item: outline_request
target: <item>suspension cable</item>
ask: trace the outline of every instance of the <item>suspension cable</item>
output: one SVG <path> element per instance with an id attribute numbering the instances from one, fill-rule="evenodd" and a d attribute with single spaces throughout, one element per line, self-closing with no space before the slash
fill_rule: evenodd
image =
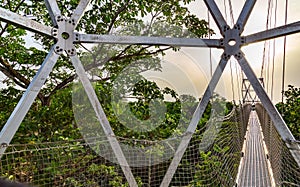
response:
<path id="1" fill-rule="evenodd" d="M 235 71 L 237 80 L 237 84 L 238 94 L 237 92 L 238 96 L 238 100 L 241 101 L 241 89 L 242 89 L 240 85 L 240 82 L 239 81 L 241 80 L 241 76 L 240 78 L 239 75 L 238 70 L 239 72 L 238 68 L 237 63 L 235 63 L 235 67 L 236 73 Z"/>
<path id="2" fill-rule="evenodd" d="M 232 60 L 230 60 L 230 65 L 231 79 L 232 95 L 233 100 L 235 100 L 235 96 L 234 85 L 233 75 L 232 64 Z"/>
<path id="3" fill-rule="evenodd" d="M 210 69 L 210 78 L 212 78 L 212 73 L 213 75 L 212 70 L 212 48 L 209 48 L 209 55 Z M 209 10 L 207 10 L 208 24 L 208 28 L 210 28 L 210 14 Z M 209 40 L 211 37 L 210 33 L 208 36 Z"/>
<path id="4" fill-rule="evenodd" d="M 235 21 L 234 22 L 233 10 L 231 0 L 228 0 L 230 12 L 231 24 L 234 25 Z"/>
<path id="5" fill-rule="evenodd" d="M 261 77 L 264 77 L 264 70 L 265 64 L 266 54 L 267 42 L 269 41 L 265 41 L 264 44 L 263 56 L 261 70 Z M 266 30 L 270 29 L 269 28 L 269 19 L 270 15 L 271 5 L 272 0 L 268 0 L 267 16 L 266 26 Z"/>
<path id="6" fill-rule="evenodd" d="M 287 39 L 285 35 L 284 38 L 284 43 L 283 58 L 282 74 L 282 96 L 281 100 L 283 104 L 284 98 L 284 93 L 285 81 L 285 77 L 286 61 L 286 47 Z M 285 7 L 285 25 L 287 24 L 287 20 L 288 6 L 288 0 L 286 0 Z M 284 105 L 281 106 L 283 106 L 282 109 L 282 114 L 284 111 Z"/>
<path id="7" fill-rule="evenodd" d="M 265 72 L 265 79 L 266 91 L 269 92 L 269 85 L 270 69 L 270 54 L 271 48 L 270 41 L 265 41 L 267 42 L 266 47 L 267 49 L 263 51 L 268 53 L 266 54 L 264 54 L 264 61 L 266 69 Z M 273 0 L 269 0 L 268 3 L 268 11 L 267 15 L 266 30 L 270 30 L 269 29 L 271 26 L 273 4 Z"/>
<path id="8" fill-rule="evenodd" d="M 235 92 L 234 81 L 233 74 L 232 65 L 232 61 L 231 57 L 229 61 L 230 65 L 230 71 L 231 81 L 232 97 L 233 102 L 235 99 Z M 233 11 L 231 2 L 232 1 L 228 0 L 229 7 L 230 17 L 231 23 L 233 26 L 234 22 Z M 227 22 L 227 9 L 226 0 L 222 1 L 224 2 L 224 6 L 226 19 Z"/>
<path id="9" fill-rule="evenodd" d="M 274 78 L 275 60 L 276 44 L 276 39 L 274 39 L 273 42 L 273 55 L 272 59 L 273 57 L 272 61 L 271 80 L 271 100 L 273 100 L 274 86 Z M 274 21 L 274 29 L 277 25 L 277 12 L 278 0 L 275 1 L 275 6 Z"/>

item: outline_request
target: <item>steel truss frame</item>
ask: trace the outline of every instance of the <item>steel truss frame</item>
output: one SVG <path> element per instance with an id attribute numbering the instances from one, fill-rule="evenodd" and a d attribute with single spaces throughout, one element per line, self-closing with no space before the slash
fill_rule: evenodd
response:
<path id="1" fill-rule="evenodd" d="M 249 80 L 244 78 L 242 81 L 242 103 L 248 103 L 255 104 L 253 103 L 259 102 L 259 100 L 252 87 L 250 82 L 249 81 Z M 264 85 L 263 78 L 259 78 L 259 80 L 263 87 L 264 87 Z"/>
<path id="2" fill-rule="evenodd" d="M 82 34 L 76 32 L 75 29 L 90 1 L 91 0 L 81 0 L 70 18 L 65 18 L 59 9 L 56 0 L 44 0 L 52 21 L 53 27 L 49 27 L 2 8 L 0 8 L 0 20 L 8 22 L 34 32 L 49 36 L 58 41 L 51 49 L 37 73 L 15 108 L 0 134 L 0 157 L 4 153 L 7 146 L 11 141 L 22 121 L 53 68 L 60 55 L 65 51 L 70 58 L 80 80 L 83 84 L 85 90 L 118 161 L 130 186 L 136 187 L 137 184 L 118 141 L 117 140 L 91 84 L 87 76 L 80 60 L 76 54 L 75 43 L 98 43 L 121 44 L 136 44 L 141 45 L 145 44 L 171 46 L 190 47 L 202 47 L 219 48 L 225 50 L 218 65 L 214 73 L 194 114 L 192 119 L 167 171 L 161 184 L 161 187 L 169 186 L 173 176 L 188 145 L 203 113 L 224 70 L 229 59 L 233 55 L 239 63 L 243 72 L 247 77 L 260 100 L 270 116 L 277 130 L 281 137 L 285 142 L 300 167 L 300 149 L 294 138 L 283 119 L 271 101 L 263 87 L 253 71 L 241 49 L 242 46 L 262 41 L 292 34 L 300 32 L 300 21 L 272 29 L 246 36 L 242 36 L 243 31 L 249 17 L 257 0 L 246 0 L 246 1 L 236 23 L 233 28 L 229 27 L 214 0 L 204 0 L 220 31 L 222 38 L 218 39 L 178 38 L 151 37 L 133 36 L 100 35 Z M 234 41 L 236 45 L 231 45 L 230 41 Z M 67 38 L 62 35 L 67 34 Z"/>

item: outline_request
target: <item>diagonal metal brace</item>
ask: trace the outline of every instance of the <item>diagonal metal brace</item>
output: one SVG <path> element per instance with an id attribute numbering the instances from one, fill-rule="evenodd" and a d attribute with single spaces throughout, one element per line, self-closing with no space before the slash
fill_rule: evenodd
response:
<path id="1" fill-rule="evenodd" d="M 238 61 L 243 71 L 247 77 L 256 93 L 263 105 L 269 115 L 274 123 L 274 125 L 277 131 L 280 135 L 282 139 L 286 142 L 286 144 L 298 165 L 299 167 L 300 165 L 300 146 L 296 144 L 294 144 L 288 143 L 295 141 L 295 139 L 285 122 L 265 91 L 262 85 L 256 76 L 254 72 L 247 61 L 243 53 L 242 56 Z"/>
<path id="2" fill-rule="evenodd" d="M 14 110 L 10 117 L 1 131 L 0 136 L 0 144 L 7 145 L 9 145 L 12 139 L 20 125 L 35 99 L 40 91 L 46 80 L 53 68 L 56 63 L 59 56 L 54 52 L 54 48 L 53 46 L 48 55 L 44 61 L 38 72 L 30 84 L 17 105 Z M 6 146 L 2 147 L 0 147 L 0 158 L 1 158 L 6 149 Z"/>
<path id="3" fill-rule="evenodd" d="M 212 96 L 216 86 L 225 68 L 228 61 L 228 60 L 222 58 L 214 73 L 210 82 L 206 89 L 204 94 L 195 111 L 192 118 L 190 123 L 185 133 L 185 135 L 182 139 L 176 151 L 172 161 L 168 169 L 160 186 L 161 187 L 165 187 L 169 186 L 170 183 L 185 152 L 191 139 L 204 112 L 208 104 L 210 99 Z"/>
<path id="4" fill-rule="evenodd" d="M 0 20 L 2 20 L 6 22 L 11 23 L 15 25 L 19 26 L 33 32 L 38 33 L 43 35 L 52 36 L 52 30 L 53 28 L 44 25 L 35 21 L 22 16 L 13 12 L 12 12 L 0 7 Z"/>
<path id="5" fill-rule="evenodd" d="M 83 14 L 89 2 L 88 0 L 81 0 L 72 17 L 68 19 L 61 15 L 56 1 L 52 0 L 46 0 L 46 4 L 49 11 L 53 24 L 58 27 L 53 30 L 38 24 L 37 22 L 29 21 L 31 25 L 25 24 L 29 20 L 16 14 L 8 11 L 4 9 L 0 9 L 0 13 L 4 12 L 5 14 L 0 17 L 5 20 L 27 28 L 33 25 L 33 30 L 36 32 L 41 32 L 45 34 L 50 34 L 57 39 L 57 43 L 51 50 L 42 66 L 22 97 L 0 134 L 0 158 L 6 148 L 10 143 L 21 123 L 42 87 L 53 68 L 59 56 L 65 51 L 71 59 L 72 62 L 77 74 L 83 85 L 100 123 L 119 163 L 130 186 L 134 187 L 138 186 L 119 143 L 115 137 L 111 127 L 90 82 L 80 61 L 76 54 L 74 43 L 77 39 L 77 35 L 73 33 L 75 28 Z M 38 31 L 38 26 L 39 26 L 45 30 Z M 8 17 L 12 14 L 13 18 Z"/>

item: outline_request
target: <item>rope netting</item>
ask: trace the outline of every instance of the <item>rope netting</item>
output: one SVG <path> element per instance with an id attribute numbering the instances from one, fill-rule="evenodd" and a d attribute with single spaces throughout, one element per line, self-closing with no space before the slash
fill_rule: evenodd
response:
<path id="1" fill-rule="evenodd" d="M 126 179 L 119 165 L 106 159 L 95 152 L 85 140 L 74 140 L 70 141 L 20 145 L 9 145 L 6 151 L 2 156 L 0 170 L 1 176 L 10 180 L 26 183 L 36 186 L 117 186 L 128 186 Z M 198 128 L 191 141 L 181 161 L 171 182 L 170 186 L 234 186 L 236 182 L 236 178 L 241 157 L 241 152 L 248 121 L 250 110 L 249 105 L 237 107 L 227 116 L 219 119 L 209 120 L 204 127 Z M 139 186 L 160 186 L 161 183 L 173 157 L 160 163 L 154 165 L 135 167 L 130 167 L 135 178 Z M 162 143 L 130 139 L 125 139 L 117 136 L 119 142 L 127 144 L 139 144 L 145 147 L 155 143 L 161 150 L 172 149 L 172 146 Z M 139 154 L 128 151 L 123 149 L 124 154 L 129 163 L 133 161 L 151 161 L 150 157 L 154 155 L 149 153 L 149 157 L 139 157 Z M 103 140 L 96 139 L 93 142 L 99 146 L 103 153 L 112 154 L 111 148 L 106 148 Z M 206 137 L 212 137 L 216 135 L 212 140 Z M 211 141 L 208 145 L 207 141 Z"/>
<path id="2" fill-rule="evenodd" d="M 264 137 L 264 139 L 268 152 L 268 158 L 270 162 L 272 168 L 274 180 L 277 186 L 300 186 L 300 168 L 285 143 L 280 136 L 275 127 L 270 117 L 265 110 L 261 104 L 256 104 L 256 108 L 257 112 L 261 125 Z"/>

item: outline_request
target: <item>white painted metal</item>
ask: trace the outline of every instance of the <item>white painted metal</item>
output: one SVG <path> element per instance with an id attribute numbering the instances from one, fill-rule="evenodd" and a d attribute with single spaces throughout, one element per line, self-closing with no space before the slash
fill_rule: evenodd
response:
<path id="1" fill-rule="evenodd" d="M 247 0 L 245 3 L 243 8 L 236 23 L 236 26 L 240 29 L 240 33 L 242 33 L 250 15 L 254 6 L 256 2 L 256 0 Z"/>
<path id="2" fill-rule="evenodd" d="M 97 43 L 118 44 L 123 44 L 128 45 L 126 44 L 148 45 L 161 45 L 179 47 L 208 47 L 221 48 L 220 41 L 219 39 L 212 39 L 190 38 L 175 38 L 157 37 L 135 36 L 129 36 L 107 35 L 102 35 L 84 34 L 74 33 L 78 35 L 78 39 L 75 43 Z"/>
<path id="3" fill-rule="evenodd" d="M 87 7 L 91 0 L 81 0 L 78 5 L 74 12 L 73 13 L 71 17 L 71 19 L 73 19 L 75 23 L 75 28 L 76 26 L 83 15 Z"/>
<path id="4" fill-rule="evenodd" d="M 228 30 L 229 28 L 229 27 L 226 22 L 224 18 L 216 4 L 214 0 L 204 0 L 204 1 L 216 23 L 219 29 L 221 34 L 224 36 L 224 31 Z"/>
<path id="5" fill-rule="evenodd" d="M 242 69 L 247 76 L 255 91 L 274 123 L 277 130 L 283 139 L 286 140 L 288 147 L 292 148 L 291 152 L 300 166 L 299 151 L 299 145 L 290 143 L 296 141 L 278 112 L 266 93 L 240 50 L 241 46 L 252 43 L 300 32 L 300 22 L 297 22 L 254 34 L 245 37 L 241 37 L 242 32 L 256 1 L 257 0 L 247 0 L 245 4 L 234 28 L 229 28 L 214 0 L 204 0 L 214 19 L 221 33 L 224 38 L 220 39 L 175 38 L 132 36 L 95 35 L 74 33 L 74 29 L 82 16 L 90 0 L 81 0 L 72 16 L 68 21 L 71 21 L 71 25 L 59 24 L 58 20 L 63 18 L 55 0 L 45 0 L 53 25 L 59 29 L 49 27 L 11 12 L 0 7 L 0 20 L 8 22 L 22 27 L 37 33 L 43 34 L 58 39 L 58 45 L 53 48 L 50 52 L 36 76 L 28 88 L 3 129 L 0 134 L 0 144 L 8 145 L 41 88 L 59 56 L 60 52 L 54 50 L 60 49 L 65 50 L 70 57 L 75 68 L 85 88 L 99 120 L 108 137 L 108 139 L 128 181 L 131 186 L 137 186 L 136 182 L 133 176 L 119 144 L 116 139 L 98 100 L 86 76 L 80 61 L 76 55 L 76 52 L 68 52 L 68 49 L 74 49 L 73 43 L 93 43 L 124 44 L 153 45 L 165 45 L 177 47 L 183 46 L 190 47 L 207 47 L 224 48 L 225 52 L 201 100 L 183 139 L 180 144 L 174 156 L 174 158 L 161 185 L 162 186 L 169 186 L 173 176 L 202 115 L 205 109 L 215 87 L 226 65 L 228 59 L 233 55 L 239 62 Z M 60 36 L 62 32 L 67 32 L 71 37 L 62 42 Z M 227 42 L 233 40 L 237 43 L 232 46 Z M 2 148 L 0 154 L 6 150 Z"/>
<path id="6" fill-rule="evenodd" d="M 243 57 L 238 60 L 238 61 L 243 71 L 247 77 L 256 93 L 264 107 L 268 113 L 274 123 L 274 125 L 277 131 L 280 135 L 282 139 L 286 142 L 286 144 L 290 150 L 294 158 L 300 167 L 300 148 L 298 144 L 290 143 L 291 142 L 296 141 L 286 124 L 278 111 L 270 99 L 251 67 L 247 61 L 244 55 L 241 56 Z"/>
<path id="7" fill-rule="evenodd" d="M 204 94 L 194 113 L 191 121 L 176 151 L 172 161 L 168 169 L 160 186 L 161 187 L 168 187 L 185 152 L 191 139 L 204 112 L 210 99 L 221 76 L 226 66 L 227 62 L 227 60 L 223 59 L 222 58 L 218 65 L 207 88 L 206 89 Z"/>
<path id="8" fill-rule="evenodd" d="M 48 12 L 49 14 L 53 24 L 55 25 L 53 26 L 57 26 L 57 17 L 61 15 L 61 12 L 59 8 L 56 0 L 44 0 L 45 2 L 46 8 L 47 6 Z"/>
<path id="9" fill-rule="evenodd" d="M 13 12 L 12 12 L 0 7 L 0 20 L 11 23 L 12 24 L 20 26 L 24 28 L 33 32 L 43 34 L 48 36 L 52 36 L 52 28 L 48 26 L 41 24 L 33 20 L 31 20 L 27 18 Z"/>
<path id="10" fill-rule="evenodd" d="M 5 151 L 7 146 L 11 141 L 21 123 L 31 106 L 38 94 L 45 82 L 48 76 L 52 70 L 59 56 L 54 51 L 54 47 L 53 47 L 44 61 L 42 65 L 34 78 L 23 95 L 7 122 L 1 131 L 0 136 L 0 141 L 1 145 L 0 150 L 0 158 Z"/>
<path id="11" fill-rule="evenodd" d="M 118 141 L 116 138 L 107 118 L 100 103 L 93 87 L 88 78 L 80 60 L 79 60 L 78 56 L 75 55 L 70 57 L 73 65 L 75 68 L 77 74 L 83 86 L 92 106 L 93 107 L 97 117 L 108 140 L 120 165 L 127 180 L 132 187 L 137 187 L 137 184 L 135 179 L 128 164 L 124 154 Z"/>
<path id="12" fill-rule="evenodd" d="M 257 42 L 259 42 L 284 36 L 300 32 L 300 21 L 296 22 L 282 26 L 277 27 L 269 30 L 264 31 L 249 35 L 245 37 L 245 45 Z"/>

